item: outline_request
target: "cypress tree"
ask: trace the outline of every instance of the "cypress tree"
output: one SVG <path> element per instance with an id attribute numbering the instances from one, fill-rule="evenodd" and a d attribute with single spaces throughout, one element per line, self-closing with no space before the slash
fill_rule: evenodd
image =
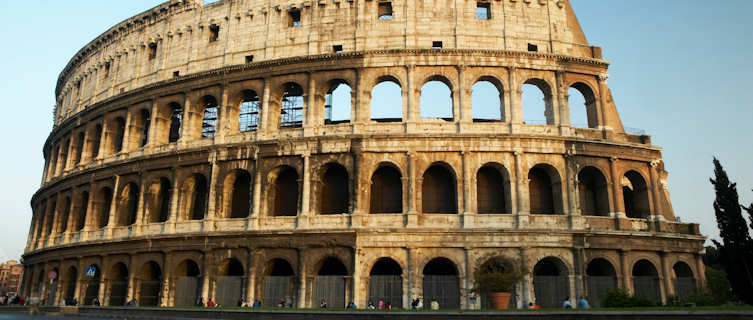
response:
<path id="1" fill-rule="evenodd" d="M 747 304 L 753 304 L 753 273 L 751 269 L 753 265 L 753 241 L 749 235 L 747 223 L 742 215 L 742 206 L 740 205 L 735 183 L 730 182 L 727 175 L 719 161 L 713 158 L 715 178 L 709 180 L 715 187 L 716 197 L 713 205 L 719 230 L 723 243 L 713 240 L 720 253 L 719 261 L 726 271 L 728 279 L 736 295 Z M 750 208 L 745 208 L 750 215 L 753 208 L 753 204 Z"/>

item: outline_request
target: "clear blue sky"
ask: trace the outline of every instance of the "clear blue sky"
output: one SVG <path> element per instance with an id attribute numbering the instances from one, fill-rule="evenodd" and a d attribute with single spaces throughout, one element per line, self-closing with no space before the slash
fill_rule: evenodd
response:
<path id="1" fill-rule="evenodd" d="M 704 235 L 718 237 L 712 206 L 713 190 L 708 180 L 712 172 L 711 158 L 716 155 L 721 159 L 731 178 L 736 181 L 743 201 L 748 204 L 753 198 L 753 126 L 753 18 L 753 0 L 704 1 L 698 0 L 630 1 L 608 0 L 572 0 L 575 11 L 590 43 L 604 48 L 604 57 L 612 63 L 608 82 L 625 126 L 644 129 L 652 136 L 654 144 L 662 146 L 675 213 L 685 222 L 699 222 Z M 49 1 L 0 1 L 0 33 L 4 48 L 0 52 L 0 95 L 3 99 L 4 120 L 0 129 L 0 149 L 5 153 L 0 160 L 0 259 L 19 259 L 26 241 L 31 215 L 29 199 L 39 186 L 43 166 L 42 145 L 51 128 L 55 84 L 58 74 L 77 50 L 113 25 L 162 2 L 151 0 L 105 1 L 97 0 Z M 524 96 L 524 103 L 533 99 Z"/>

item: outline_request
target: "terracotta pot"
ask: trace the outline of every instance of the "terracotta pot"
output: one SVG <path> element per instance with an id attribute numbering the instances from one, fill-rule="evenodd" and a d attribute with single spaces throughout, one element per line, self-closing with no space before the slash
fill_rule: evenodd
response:
<path id="1" fill-rule="evenodd" d="M 511 293 L 507 292 L 491 292 L 489 297 L 491 302 L 491 304 L 494 309 L 508 309 Z"/>

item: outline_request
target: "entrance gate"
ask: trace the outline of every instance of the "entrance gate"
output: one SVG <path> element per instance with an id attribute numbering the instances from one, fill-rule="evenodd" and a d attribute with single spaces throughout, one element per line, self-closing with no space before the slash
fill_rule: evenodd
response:
<path id="1" fill-rule="evenodd" d="M 53 280 L 50 284 L 48 291 L 48 296 L 47 305 L 55 305 L 56 294 L 57 292 L 58 282 L 57 280 Z"/>
<path id="2" fill-rule="evenodd" d="M 314 302 L 320 301 L 323 299 L 327 301 L 328 307 L 335 308 L 345 308 L 345 280 L 344 276 L 338 275 L 332 275 L 330 276 L 316 276 L 314 279 Z"/>
<path id="3" fill-rule="evenodd" d="M 569 296 L 569 280 L 567 276 L 534 276 L 534 288 L 537 304 L 544 308 L 554 308 L 561 307 L 561 303 L 564 299 L 564 298 Z"/>
<path id="4" fill-rule="evenodd" d="M 460 295 L 459 278 L 455 275 L 424 275 L 423 288 L 424 306 L 428 309 L 433 298 L 438 301 L 440 308 L 445 309 L 460 309 Z"/>
<path id="5" fill-rule="evenodd" d="M 402 296 L 402 276 L 398 275 L 372 275 L 369 279 L 369 300 L 376 304 L 379 299 L 383 299 L 385 303 L 389 302 L 393 308 L 402 308 L 403 297 Z"/>
<path id="6" fill-rule="evenodd" d="M 198 298 L 199 282 L 199 277 L 181 276 L 180 277 L 176 277 L 175 281 L 174 306 L 194 306 L 196 303 Z"/>
<path id="7" fill-rule="evenodd" d="M 262 298 L 262 307 L 277 307 L 280 300 L 289 297 L 293 302 L 294 307 L 296 298 L 295 293 L 294 278 L 291 276 L 268 276 L 263 279 Z"/>
<path id="8" fill-rule="evenodd" d="M 645 298 L 654 302 L 661 302 L 660 286 L 658 277 L 650 276 L 633 276 L 633 283 L 636 296 L 639 296 Z"/>
<path id="9" fill-rule="evenodd" d="M 161 281 L 157 280 L 152 280 L 148 281 L 141 281 L 141 288 L 139 298 L 139 305 L 146 306 L 158 306 L 159 304 L 160 293 L 161 285 Z"/>
<path id="10" fill-rule="evenodd" d="M 111 281 L 110 295 L 109 300 L 109 306 L 121 306 L 125 305 L 128 285 L 127 281 Z"/>
<path id="11" fill-rule="evenodd" d="M 215 295 L 215 302 L 221 306 L 236 306 L 240 300 L 242 295 L 242 283 L 243 281 L 242 276 L 219 276 L 216 282 Z"/>
<path id="12" fill-rule="evenodd" d="M 617 278 L 613 276 L 587 276 L 588 293 L 589 301 L 590 305 L 595 308 L 601 307 L 604 298 L 609 290 L 613 290 L 617 288 Z"/>
<path id="13" fill-rule="evenodd" d="M 83 305 L 91 305 L 93 304 L 93 300 L 98 297 L 99 289 L 99 281 L 98 277 L 93 279 L 89 280 L 86 287 L 85 296 L 83 303 Z"/>

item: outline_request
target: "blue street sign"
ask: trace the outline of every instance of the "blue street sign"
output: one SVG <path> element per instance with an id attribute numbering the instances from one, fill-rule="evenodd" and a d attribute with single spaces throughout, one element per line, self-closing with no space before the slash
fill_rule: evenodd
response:
<path id="1" fill-rule="evenodd" d="M 85 271 L 85 275 L 92 278 L 96 276 L 96 267 L 92 266 L 88 266 Z"/>

